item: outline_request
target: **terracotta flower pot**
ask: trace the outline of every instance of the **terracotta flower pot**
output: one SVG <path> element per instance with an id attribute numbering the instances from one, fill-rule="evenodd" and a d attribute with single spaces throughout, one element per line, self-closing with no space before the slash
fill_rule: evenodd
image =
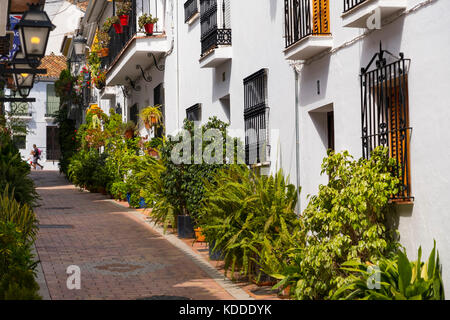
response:
<path id="1" fill-rule="evenodd" d="M 130 130 L 125 132 L 125 136 L 128 140 L 129 139 L 133 138 L 133 131 Z"/>
<path id="2" fill-rule="evenodd" d="M 113 26 L 117 34 L 122 34 L 123 32 L 123 28 L 121 24 L 119 23 L 114 23 Z"/>
<path id="3" fill-rule="evenodd" d="M 152 23 L 147 23 L 149 24 L 145 24 L 144 27 L 145 31 L 147 35 L 152 35 L 153 33 L 154 28 L 154 24 Z"/>
<path id="4" fill-rule="evenodd" d="M 159 152 L 155 149 L 150 147 L 150 148 L 147 149 L 147 151 L 148 155 L 153 157 L 157 157 L 159 156 Z"/>
<path id="5" fill-rule="evenodd" d="M 157 117 L 153 116 L 151 116 L 150 119 L 151 124 L 153 125 L 157 124 L 158 120 Z"/>
<path id="6" fill-rule="evenodd" d="M 109 48 L 103 48 L 100 50 L 101 56 L 101 57 L 105 57 L 109 55 Z"/>
<path id="7" fill-rule="evenodd" d="M 194 228 L 196 240 L 198 242 L 204 242 L 206 241 L 205 237 L 202 233 L 202 229 L 200 227 L 195 229 Z"/>
<path id="8" fill-rule="evenodd" d="M 123 26 L 128 26 L 129 20 L 129 16 L 127 15 L 121 15 L 119 16 L 120 22 L 120 24 Z"/>

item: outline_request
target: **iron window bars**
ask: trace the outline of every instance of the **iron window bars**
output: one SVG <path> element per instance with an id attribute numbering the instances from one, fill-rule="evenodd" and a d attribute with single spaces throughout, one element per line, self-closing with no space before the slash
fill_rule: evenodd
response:
<path id="1" fill-rule="evenodd" d="M 329 7 L 329 0 L 285 0 L 285 44 L 287 48 L 308 36 L 318 36 L 331 35 L 330 30 Z"/>
<path id="2" fill-rule="evenodd" d="M 196 121 L 201 121 L 202 117 L 201 116 L 201 104 L 198 103 L 186 109 L 186 118 L 191 121 L 198 122 Z"/>
<path id="3" fill-rule="evenodd" d="M 245 154 L 246 164 L 250 165 L 253 164 L 264 163 L 268 161 L 270 152 L 268 124 L 269 109 L 267 105 L 267 73 L 265 69 L 263 69 L 244 79 L 244 111 L 245 133 Z"/>
<path id="4" fill-rule="evenodd" d="M 202 46 L 201 55 L 203 56 L 220 45 L 232 45 L 232 34 L 231 30 L 227 24 L 226 0 L 219 0 L 222 4 L 221 8 L 222 28 L 219 28 L 218 13 L 218 5 L 217 0 L 200 0 L 200 10 L 201 14 L 200 18 L 201 24 L 201 42 Z"/>
<path id="5" fill-rule="evenodd" d="M 198 13 L 198 6 L 197 1 L 199 0 L 189 0 L 184 3 L 185 15 L 185 22 L 188 22 L 194 15 Z"/>
<path id="6" fill-rule="evenodd" d="M 408 94 L 408 72 L 410 60 L 404 58 L 402 52 L 398 58 L 380 47 L 380 51 L 376 53 L 366 68 L 362 68 L 360 78 L 361 82 L 362 144 L 363 157 L 368 159 L 371 155 L 372 150 L 379 146 L 384 146 L 389 149 L 390 157 L 397 161 L 397 165 L 394 170 L 401 183 L 399 193 L 393 196 L 393 200 L 400 201 L 412 201 L 411 192 L 410 169 L 410 149 L 409 142 L 412 129 L 409 125 Z M 388 64 L 385 54 L 395 58 L 394 62 Z M 371 68 L 375 61 L 375 67 Z"/>
<path id="7" fill-rule="evenodd" d="M 351 10 L 352 9 L 357 6 L 366 1 L 367 0 L 344 0 L 344 13 Z"/>

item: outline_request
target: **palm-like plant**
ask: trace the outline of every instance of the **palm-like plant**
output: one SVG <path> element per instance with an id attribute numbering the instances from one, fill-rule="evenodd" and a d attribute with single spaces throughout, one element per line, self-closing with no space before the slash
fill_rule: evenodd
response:
<path id="1" fill-rule="evenodd" d="M 439 254 L 436 250 L 436 242 L 434 242 L 434 246 L 426 263 L 421 262 L 422 248 L 418 249 L 418 260 L 414 262 L 409 261 L 406 254 L 400 250 L 394 259 L 381 259 L 376 266 L 370 263 L 364 264 L 358 261 L 349 261 L 343 264 L 342 270 L 353 273 L 348 279 L 346 284 L 334 293 L 333 299 L 354 300 L 352 299 L 373 300 L 445 300 L 439 258 Z"/>
<path id="2" fill-rule="evenodd" d="M 0 220 L 7 222 L 11 222 L 15 224 L 20 231 L 24 237 L 24 239 L 35 239 L 37 232 L 37 226 L 38 220 L 35 214 L 31 208 L 26 204 L 21 204 L 16 201 L 11 195 L 12 193 L 14 196 L 14 190 L 9 191 L 9 185 L 7 185 L 4 191 L 2 196 L 0 196 Z"/>
<path id="3" fill-rule="evenodd" d="M 248 276 L 256 275 L 258 280 L 265 263 L 263 258 L 266 254 L 266 250 L 272 246 L 278 246 L 280 242 L 285 241 L 287 235 L 291 234 L 301 226 L 295 211 L 297 200 L 297 191 L 294 185 L 289 184 L 281 171 L 273 176 L 258 176 L 252 171 L 243 166 L 234 165 L 225 170 L 219 171 L 212 181 L 205 181 L 206 191 L 204 202 L 198 221 L 208 242 L 215 242 L 215 249 L 223 250 L 226 270 L 231 269 L 233 278 L 235 271 L 240 271 L 241 275 Z"/>

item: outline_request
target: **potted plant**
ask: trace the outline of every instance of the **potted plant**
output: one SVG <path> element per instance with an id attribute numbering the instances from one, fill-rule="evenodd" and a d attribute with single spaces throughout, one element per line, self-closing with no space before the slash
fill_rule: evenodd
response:
<path id="1" fill-rule="evenodd" d="M 94 77 L 94 84 L 96 88 L 100 90 L 104 88 L 106 83 L 106 72 L 102 70 L 103 71 L 99 71 L 98 75 Z"/>
<path id="2" fill-rule="evenodd" d="M 139 117 L 140 115 L 141 120 L 144 122 L 146 129 L 149 129 L 156 126 L 160 124 L 162 117 L 162 113 L 159 105 L 155 106 L 149 106 L 145 108 L 141 111 Z"/>
<path id="3" fill-rule="evenodd" d="M 99 30 L 97 34 L 98 43 L 100 47 L 101 56 L 104 57 L 108 56 L 109 52 L 109 50 L 108 46 L 110 41 L 110 37 L 107 32 L 103 31 L 104 30 Z"/>
<path id="4" fill-rule="evenodd" d="M 125 125 L 124 130 L 124 134 L 127 139 L 132 139 L 135 135 L 136 130 L 136 126 L 134 122 L 130 120 Z"/>
<path id="5" fill-rule="evenodd" d="M 105 21 L 102 27 L 102 31 L 106 32 L 107 34 L 111 28 L 113 24 L 113 18 L 115 17 L 108 17 Z"/>
<path id="6" fill-rule="evenodd" d="M 145 143 L 144 147 L 147 154 L 153 157 L 159 157 L 159 151 L 158 151 L 162 145 L 162 139 L 158 137 L 156 137 L 151 140 Z"/>
<path id="7" fill-rule="evenodd" d="M 202 230 L 199 226 L 198 228 L 194 229 L 196 242 L 205 242 L 206 240 L 205 236 L 202 234 Z"/>
<path id="8" fill-rule="evenodd" d="M 128 26 L 129 16 L 129 14 L 132 8 L 132 4 L 131 1 L 123 1 L 119 6 L 117 11 L 117 15 L 120 21 L 120 24 L 123 26 Z"/>
<path id="9" fill-rule="evenodd" d="M 139 17 L 138 22 L 140 29 L 144 31 L 147 35 L 152 35 L 153 33 L 154 28 L 154 24 L 158 22 L 158 18 L 153 18 L 151 14 L 147 14 L 145 13 Z"/>
<path id="10" fill-rule="evenodd" d="M 123 27 L 120 23 L 120 20 L 118 16 L 114 16 L 110 18 L 109 17 L 111 23 L 115 30 L 117 34 L 119 34 L 123 33 Z"/>

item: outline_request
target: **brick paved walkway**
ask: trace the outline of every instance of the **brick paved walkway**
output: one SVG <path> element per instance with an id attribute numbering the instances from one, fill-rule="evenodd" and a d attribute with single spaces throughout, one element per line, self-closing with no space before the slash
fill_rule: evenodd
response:
<path id="1" fill-rule="evenodd" d="M 58 172 L 48 171 L 34 171 L 32 176 L 36 183 L 38 192 L 42 198 L 41 205 L 36 210 L 41 225 L 36 243 L 36 248 L 41 262 L 51 299 L 140 299 L 155 296 L 176 296 L 194 299 L 234 299 L 231 295 L 203 271 L 185 254 L 143 223 L 131 217 L 126 208 L 121 208 L 108 201 L 105 196 L 80 191 L 65 180 Z M 68 290 L 66 284 L 68 275 L 66 271 L 71 264 L 81 267 L 81 290 Z"/>

